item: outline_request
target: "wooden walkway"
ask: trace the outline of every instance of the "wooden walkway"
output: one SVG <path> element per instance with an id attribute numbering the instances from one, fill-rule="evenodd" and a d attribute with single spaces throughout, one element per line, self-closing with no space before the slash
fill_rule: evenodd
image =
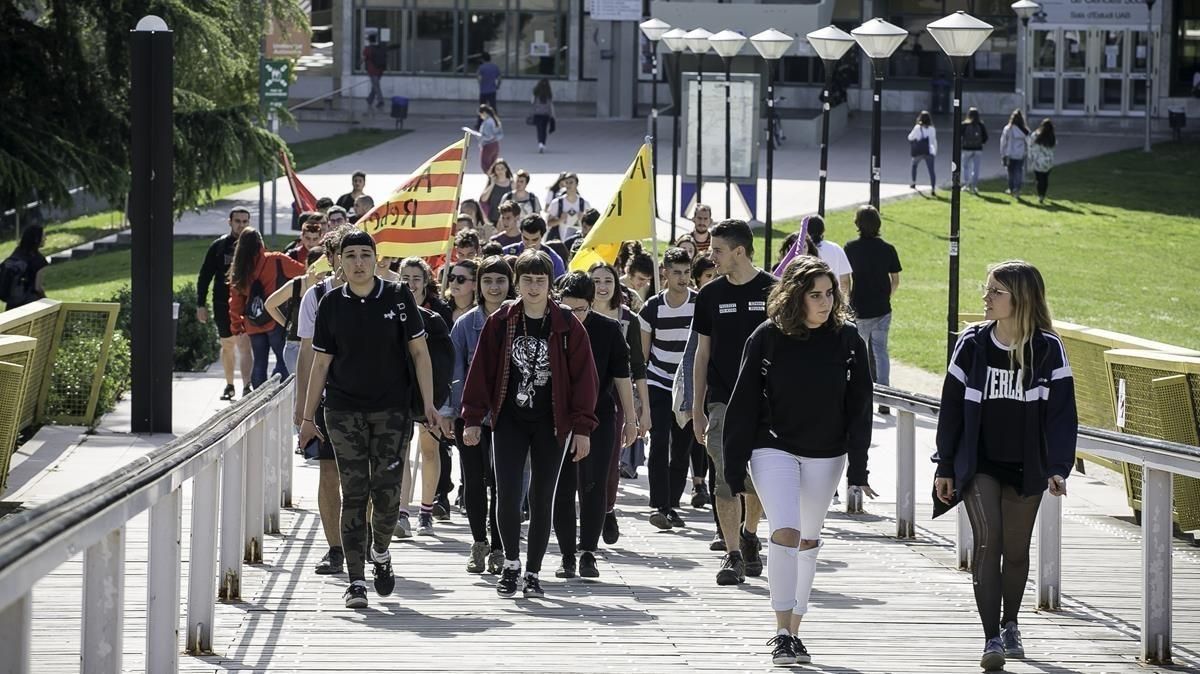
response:
<path id="1" fill-rule="evenodd" d="M 263 671 L 280 672 L 517 671 L 570 672 L 771 671 L 766 641 L 773 631 L 765 576 L 731 589 L 714 585 L 720 554 L 706 549 L 714 530 L 709 510 L 683 509 L 690 528 L 661 533 L 646 522 L 646 478 L 622 482 L 620 543 L 602 553 L 600 582 L 553 579 L 557 548 L 553 540 L 544 570 L 545 600 L 500 599 L 494 593 L 492 576 L 471 576 L 463 570 L 471 538 L 463 515 L 438 525 L 438 534 L 392 544 L 398 582 L 391 598 L 370 597 L 371 608 L 354 612 L 342 606 L 345 577 L 319 577 L 310 570 L 325 550 L 315 506 L 316 466 L 296 462 L 297 509 L 285 512 L 281 535 L 267 537 L 263 566 L 245 567 L 244 602 L 217 606 L 213 656 L 181 657 L 181 670 L 189 672 Z M 847 673 L 976 672 L 983 637 L 975 615 L 969 575 L 955 569 L 952 517 L 930 522 L 928 501 L 918 501 L 918 539 L 895 541 L 891 504 L 893 420 L 877 419 L 877 448 L 872 450 L 872 484 L 886 496 L 869 504 L 866 517 L 831 511 L 810 613 L 801 632 L 815 663 L 797 670 Z M 1140 598 L 1140 538 L 1133 524 L 1109 516 L 1117 490 L 1091 477 L 1073 478 L 1064 516 L 1063 611 L 1054 613 L 1023 612 L 1021 619 L 1028 658 L 1011 662 L 1008 671 L 1054 673 L 1200 671 L 1200 550 L 1179 543 L 1175 560 L 1175 668 L 1147 667 L 1136 661 Z M 81 562 L 77 556 L 34 588 L 34 672 L 78 671 Z M 128 528 L 124 660 L 127 671 L 143 671 L 147 515 L 141 515 Z M 919 425 L 919 453 L 928 445 L 930 428 Z M 920 464 L 917 484 L 928 484 L 928 467 Z M 186 564 L 189 513 L 185 512 L 183 541 Z"/>

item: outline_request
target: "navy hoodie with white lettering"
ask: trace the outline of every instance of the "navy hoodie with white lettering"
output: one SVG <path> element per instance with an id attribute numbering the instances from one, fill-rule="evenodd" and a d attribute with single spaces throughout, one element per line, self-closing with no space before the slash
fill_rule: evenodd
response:
<path id="1" fill-rule="evenodd" d="M 1038 330 L 1025 347 L 1025 367 L 1007 366 L 1007 351 L 994 339 L 995 321 L 969 326 L 958 338 L 944 383 L 936 437 L 937 450 L 932 459 L 937 465 L 937 477 L 954 477 L 956 492 L 961 495 L 978 472 L 985 472 L 1013 484 L 1024 495 L 1036 495 L 1046 489 L 1049 476 L 1067 477 L 1074 465 L 1078 424 L 1073 379 L 1063 341 L 1052 331 Z"/>

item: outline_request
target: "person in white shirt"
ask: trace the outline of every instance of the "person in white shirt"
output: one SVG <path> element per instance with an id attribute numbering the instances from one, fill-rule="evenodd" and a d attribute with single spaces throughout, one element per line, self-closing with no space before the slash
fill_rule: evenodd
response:
<path id="1" fill-rule="evenodd" d="M 826 228 L 824 220 L 818 215 L 813 215 L 808 217 L 808 234 L 817 248 L 820 258 L 828 265 L 835 275 L 838 281 L 840 290 L 845 296 L 849 297 L 852 285 L 852 267 L 842 247 L 835 243 L 824 239 Z"/>
<path id="2" fill-rule="evenodd" d="M 916 189 L 916 180 L 918 165 L 922 161 L 926 164 L 929 174 L 931 189 L 931 195 L 936 196 L 936 183 L 935 160 L 937 149 L 936 129 L 933 125 L 931 116 L 928 111 L 921 111 L 912 130 L 907 137 L 910 143 L 911 155 L 912 159 L 910 188 Z"/>
<path id="3" fill-rule="evenodd" d="M 574 173 L 568 173 L 562 180 L 561 184 L 564 192 L 546 205 L 546 220 L 549 227 L 548 239 L 564 241 L 577 233 L 580 227 L 579 222 L 582 215 L 590 205 L 578 192 L 579 177 Z"/>

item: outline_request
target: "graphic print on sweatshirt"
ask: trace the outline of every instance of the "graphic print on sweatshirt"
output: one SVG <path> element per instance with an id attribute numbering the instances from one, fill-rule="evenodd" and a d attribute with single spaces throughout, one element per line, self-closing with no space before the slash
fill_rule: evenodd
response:
<path id="1" fill-rule="evenodd" d="M 989 365 L 987 369 L 986 383 L 983 393 L 984 400 L 995 400 L 1000 399 L 1025 401 L 1025 393 L 1022 383 L 1024 378 L 1022 369 L 1011 370 L 1007 368 L 999 368 Z"/>
<path id="2" fill-rule="evenodd" d="M 540 337 L 520 336 L 513 339 L 512 359 L 520 374 L 515 391 L 514 401 L 518 407 L 532 410 L 535 406 L 536 398 L 539 392 L 543 392 L 550 379 L 550 368 L 548 342 Z"/>

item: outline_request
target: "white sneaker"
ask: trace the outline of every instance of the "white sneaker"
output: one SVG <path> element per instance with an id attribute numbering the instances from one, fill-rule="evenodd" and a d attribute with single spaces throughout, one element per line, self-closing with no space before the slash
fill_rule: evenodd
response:
<path id="1" fill-rule="evenodd" d="M 545 153 L 544 152 L 545 147 L 544 143 L 539 143 L 538 146 L 538 150 L 539 154 Z"/>
<path id="2" fill-rule="evenodd" d="M 402 539 L 410 538 L 412 536 L 410 519 L 408 513 L 400 513 L 394 532 L 394 536 L 397 538 Z"/>

